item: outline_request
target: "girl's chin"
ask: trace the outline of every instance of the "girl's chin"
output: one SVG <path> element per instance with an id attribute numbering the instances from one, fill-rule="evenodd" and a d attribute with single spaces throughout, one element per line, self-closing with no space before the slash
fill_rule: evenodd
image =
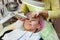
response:
<path id="1" fill-rule="evenodd" d="M 25 28 L 26 31 L 30 31 L 30 29 L 27 29 Z"/>
<path id="2" fill-rule="evenodd" d="M 35 32 L 35 30 L 27 29 L 24 30 L 31 32 Z"/>
<path id="3" fill-rule="evenodd" d="M 32 27 L 30 25 L 26 25 L 25 28 L 30 29 Z"/>
<path id="4" fill-rule="evenodd" d="M 28 29 L 32 29 L 29 27 L 25 27 L 25 29 L 30 30 Z"/>

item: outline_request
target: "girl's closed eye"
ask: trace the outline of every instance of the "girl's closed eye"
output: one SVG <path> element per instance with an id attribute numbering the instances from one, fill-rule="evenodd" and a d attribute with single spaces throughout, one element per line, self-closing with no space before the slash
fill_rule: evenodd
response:
<path id="1" fill-rule="evenodd" d="M 32 19 L 31 21 L 36 21 L 36 19 Z"/>
<path id="2" fill-rule="evenodd" d="M 29 18 L 26 18 L 26 20 L 29 20 Z"/>

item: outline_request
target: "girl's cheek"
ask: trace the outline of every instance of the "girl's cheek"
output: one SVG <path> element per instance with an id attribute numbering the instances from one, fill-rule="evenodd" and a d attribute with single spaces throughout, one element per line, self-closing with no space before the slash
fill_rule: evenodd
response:
<path id="1" fill-rule="evenodd" d="M 31 24 L 36 25 L 37 23 L 38 22 L 35 21 L 31 22 Z"/>

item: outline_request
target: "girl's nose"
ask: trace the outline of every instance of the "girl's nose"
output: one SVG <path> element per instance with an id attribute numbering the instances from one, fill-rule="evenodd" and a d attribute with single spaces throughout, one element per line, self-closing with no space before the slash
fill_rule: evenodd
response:
<path id="1" fill-rule="evenodd" d="M 29 22 L 31 22 L 31 19 L 29 19 Z"/>
<path id="2" fill-rule="evenodd" d="M 31 20 L 28 21 L 31 22 Z"/>

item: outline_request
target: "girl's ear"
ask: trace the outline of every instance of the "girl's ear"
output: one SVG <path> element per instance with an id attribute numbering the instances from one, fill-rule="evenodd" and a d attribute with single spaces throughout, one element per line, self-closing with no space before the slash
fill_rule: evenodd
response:
<path id="1" fill-rule="evenodd" d="M 36 27 L 37 31 L 40 31 L 41 30 L 40 25 L 40 23 L 37 28 Z"/>

